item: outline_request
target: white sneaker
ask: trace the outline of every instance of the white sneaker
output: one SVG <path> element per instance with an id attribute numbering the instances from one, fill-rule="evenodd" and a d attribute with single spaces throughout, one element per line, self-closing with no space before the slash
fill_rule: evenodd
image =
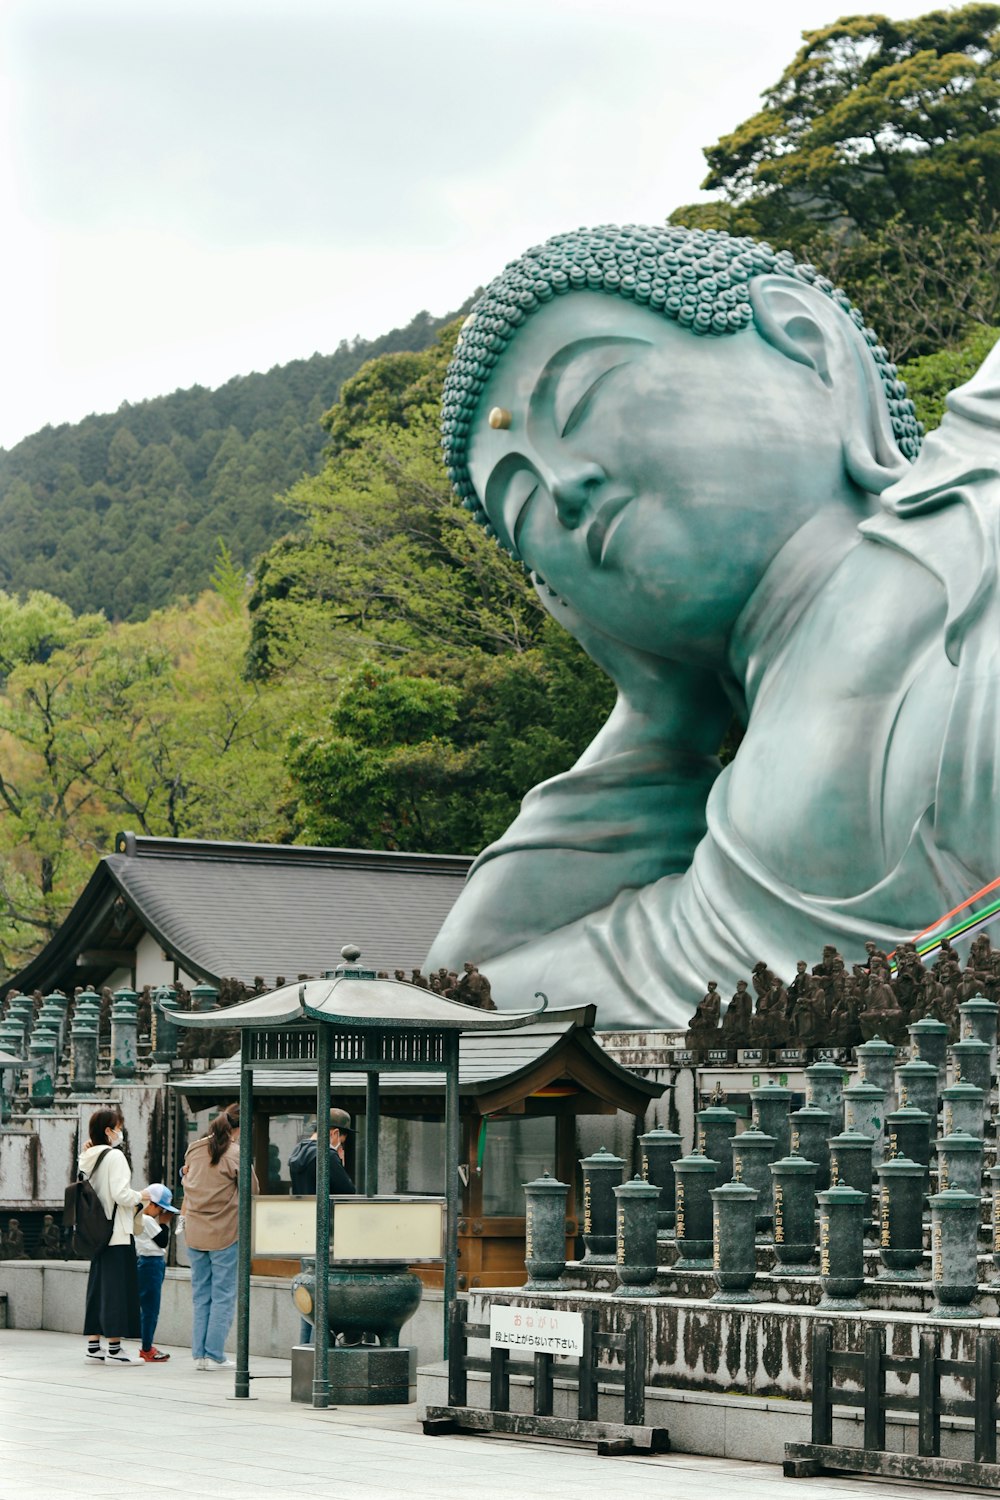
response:
<path id="1" fill-rule="evenodd" d="M 89 1360 L 99 1362 L 104 1362 L 105 1356 L 103 1350 L 99 1348 L 93 1352 L 89 1348 L 85 1350 L 85 1357 Z"/>
<path id="2" fill-rule="evenodd" d="M 220 1361 L 217 1361 L 210 1358 L 206 1360 L 206 1367 L 212 1369 L 236 1369 L 236 1363 L 227 1357 Z"/>
<path id="3" fill-rule="evenodd" d="M 194 1367 L 196 1371 L 206 1371 L 209 1367 L 209 1361 L 205 1358 L 196 1358 L 194 1361 Z"/>
<path id="4" fill-rule="evenodd" d="M 118 1352 L 114 1353 L 108 1352 L 105 1359 L 109 1362 L 134 1365 L 142 1363 L 137 1357 L 131 1354 L 122 1347 Z"/>

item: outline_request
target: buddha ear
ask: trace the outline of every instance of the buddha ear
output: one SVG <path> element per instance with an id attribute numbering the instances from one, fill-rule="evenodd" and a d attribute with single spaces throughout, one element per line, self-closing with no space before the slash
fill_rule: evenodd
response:
<path id="1" fill-rule="evenodd" d="M 879 371 L 859 328 L 830 297 L 816 288 L 793 277 L 775 274 L 754 277 L 748 285 L 757 331 L 764 340 L 789 359 L 808 367 L 835 397 L 841 412 L 844 464 L 851 479 L 861 489 L 876 495 L 900 478 L 910 466 L 897 447 Z"/>

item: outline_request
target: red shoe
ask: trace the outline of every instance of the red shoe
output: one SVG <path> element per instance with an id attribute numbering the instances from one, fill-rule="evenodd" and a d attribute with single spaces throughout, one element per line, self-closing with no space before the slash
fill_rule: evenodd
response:
<path id="1" fill-rule="evenodd" d="M 140 1359 L 146 1362 L 161 1362 L 169 1360 L 170 1355 L 160 1351 L 154 1346 L 147 1350 L 141 1348 L 139 1352 Z"/>

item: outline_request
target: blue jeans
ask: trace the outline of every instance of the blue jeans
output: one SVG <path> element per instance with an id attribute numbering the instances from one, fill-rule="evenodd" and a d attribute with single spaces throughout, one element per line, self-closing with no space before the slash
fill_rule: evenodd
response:
<path id="1" fill-rule="evenodd" d="M 200 1251 L 188 1247 L 191 1270 L 192 1308 L 192 1355 L 194 1359 L 207 1358 L 219 1364 L 225 1359 L 225 1342 L 232 1325 L 236 1302 L 238 1241 L 222 1250 Z"/>
<path id="2" fill-rule="evenodd" d="M 161 1293 L 166 1267 L 165 1256 L 137 1256 L 137 1269 L 140 1311 L 141 1347 L 145 1350 L 152 1349 L 161 1303 Z"/>

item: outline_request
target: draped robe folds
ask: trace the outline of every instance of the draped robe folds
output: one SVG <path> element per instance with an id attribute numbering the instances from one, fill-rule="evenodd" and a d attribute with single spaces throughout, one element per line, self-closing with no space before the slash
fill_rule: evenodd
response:
<path id="1" fill-rule="evenodd" d="M 689 753 L 666 723 L 661 733 L 619 701 L 613 754 L 600 754 L 601 736 L 573 769 L 532 789 L 508 832 L 481 854 L 427 961 L 433 967 L 472 958 L 484 968 L 500 1006 L 520 1006 L 539 988 L 556 1004 L 595 1001 L 601 1028 L 685 1027 L 708 978 L 730 988 L 761 959 L 787 979 L 801 957 L 812 963 L 828 942 L 857 962 L 869 937 L 887 951 L 1000 874 L 1000 353 L 996 349 L 973 381 L 948 397 L 948 413 L 908 473 L 882 495 L 878 514 L 856 527 L 825 511 L 814 516 L 779 552 L 738 620 L 730 647 L 730 668 L 747 705 L 747 735 L 733 764 L 723 769 Z"/>

